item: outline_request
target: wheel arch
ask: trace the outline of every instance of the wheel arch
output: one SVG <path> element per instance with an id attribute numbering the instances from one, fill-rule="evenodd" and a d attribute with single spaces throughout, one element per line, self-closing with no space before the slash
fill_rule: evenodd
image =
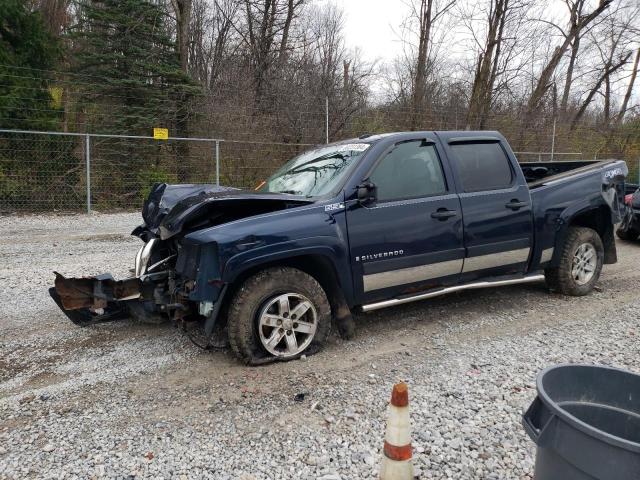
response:
<path id="1" fill-rule="evenodd" d="M 594 204 L 588 201 L 584 201 L 575 204 L 563 211 L 558 220 L 558 227 L 555 240 L 553 258 L 549 266 L 554 267 L 558 265 L 560 261 L 560 255 L 568 234 L 570 227 L 583 227 L 590 228 L 597 232 L 603 242 L 604 254 L 604 263 L 609 264 L 616 263 L 617 259 L 617 254 L 614 236 L 614 227 L 610 208 L 605 204 Z"/>
<path id="2" fill-rule="evenodd" d="M 614 228 L 611 211 L 609 207 L 604 204 L 599 206 L 585 209 L 575 213 L 569 220 L 563 233 L 563 242 L 567 234 L 569 226 L 590 228 L 597 232 L 603 242 L 604 252 L 604 263 L 609 264 L 616 263 L 617 259 L 617 254 L 614 235 Z"/>
<path id="3" fill-rule="evenodd" d="M 225 295 L 221 312 L 221 317 L 226 321 L 228 307 L 230 301 L 234 296 L 236 290 L 249 278 L 264 270 L 274 267 L 286 267 L 295 268 L 308 274 L 318 282 L 325 292 L 329 301 L 334 319 L 350 314 L 350 308 L 348 292 L 352 290 L 345 283 L 351 280 L 339 274 L 336 264 L 329 255 L 315 251 L 313 252 L 302 252 L 295 255 L 282 257 L 278 256 L 262 258 L 257 262 L 245 262 L 242 268 L 234 269 L 233 275 L 229 275 L 225 280 L 228 285 L 228 290 Z"/>

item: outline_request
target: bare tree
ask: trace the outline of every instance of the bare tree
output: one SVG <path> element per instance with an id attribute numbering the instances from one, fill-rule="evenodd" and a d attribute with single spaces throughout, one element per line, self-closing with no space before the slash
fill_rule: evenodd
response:
<path id="1" fill-rule="evenodd" d="M 628 109 L 629 102 L 634 88 L 635 82 L 637 76 L 639 63 L 640 59 L 640 48 L 638 48 L 636 52 L 635 60 L 632 69 L 629 82 L 626 90 L 622 104 L 616 118 L 615 122 L 617 126 L 620 126 Z"/>
<path id="2" fill-rule="evenodd" d="M 412 112 L 411 129 L 418 128 L 418 113 L 425 107 L 426 90 L 430 67 L 430 57 L 433 49 L 432 45 L 435 25 L 455 4 L 455 0 L 448 0 L 443 3 L 438 0 L 415 0 L 410 5 L 411 13 L 407 23 L 411 25 L 416 24 L 417 48 L 415 55 L 413 71 L 412 100 Z"/>
<path id="3" fill-rule="evenodd" d="M 176 21 L 176 35 L 178 54 L 180 63 L 182 70 L 186 73 L 188 72 L 190 29 L 191 22 L 192 0 L 171 0 L 171 4 L 173 9 Z"/>
<path id="4" fill-rule="evenodd" d="M 189 72 L 189 46 L 192 4 L 192 0 L 171 0 L 171 3 L 175 17 L 176 25 L 176 39 L 178 55 L 181 71 L 187 76 Z M 189 103 L 191 100 L 191 95 L 185 91 L 180 95 L 179 102 L 179 107 L 176 117 L 176 126 L 178 137 L 188 137 L 190 134 L 190 114 Z M 177 174 L 178 180 L 182 182 L 186 181 L 190 173 L 190 150 L 188 142 L 178 142 L 177 146 L 177 150 L 181 160 L 177 166 Z"/>
<path id="5" fill-rule="evenodd" d="M 44 19 L 50 32 L 56 36 L 60 36 L 68 25 L 69 23 L 69 9 L 71 0 L 38 0 L 34 2 L 35 9 L 41 12 Z"/>
<path id="6" fill-rule="evenodd" d="M 242 0 L 216 0 L 212 3 L 207 0 L 194 0 L 193 5 L 190 32 L 191 36 L 189 44 L 190 48 L 189 58 L 190 74 L 204 87 L 211 91 L 215 88 L 225 63 L 234 55 L 237 49 L 237 42 L 232 44 L 233 36 L 233 22 L 239 11 Z"/>
<path id="7" fill-rule="evenodd" d="M 553 83 L 552 77 L 565 54 L 569 48 L 584 32 L 591 23 L 606 10 L 613 0 L 599 0 L 597 7 L 588 13 L 584 13 L 585 4 L 587 0 L 565 0 L 570 16 L 568 28 L 565 30 L 555 24 L 548 22 L 555 28 L 559 30 L 564 39 L 562 43 L 555 48 L 551 56 L 544 66 L 529 97 L 526 107 L 526 115 L 529 120 L 533 113 L 538 110 L 545 95 Z"/>
<path id="8" fill-rule="evenodd" d="M 487 30 L 486 39 L 480 51 L 476 67 L 467 116 L 467 128 L 484 128 L 489 111 L 491 107 L 492 97 L 497 75 L 506 22 L 511 7 L 510 0 L 491 0 L 487 17 Z"/>
<path id="9" fill-rule="evenodd" d="M 626 64 L 631 56 L 633 52 L 628 52 L 615 61 L 614 62 L 612 54 L 606 61 L 603 69 L 594 86 L 589 91 L 585 99 L 573 118 L 570 126 L 570 130 L 574 130 L 598 91 L 599 91 L 603 83 Z M 605 101 L 605 112 L 609 107 L 607 101 Z M 607 112 L 604 117 L 608 117 Z"/>
<path id="10" fill-rule="evenodd" d="M 563 92 L 560 104 L 560 113 L 563 118 L 566 117 L 568 104 L 572 85 L 574 80 L 574 76 L 578 54 L 580 50 L 581 42 L 582 37 L 587 33 L 588 29 L 586 27 L 582 32 L 578 32 L 570 43 L 571 51 L 565 77 Z M 582 16 L 585 5 L 585 1 L 579 1 L 574 3 L 566 1 L 570 14 L 570 21 L 572 25 Z"/>
<path id="11" fill-rule="evenodd" d="M 618 74 L 623 71 L 632 56 L 637 37 L 634 29 L 636 20 L 640 14 L 640 7 L 624 3 L 620 3 L 604 20 L 599 26 L 590 32 L 590 40 L 600 59 L 600 65 L 594 70 L 595 82 L 589 86 L 586 97 L 574 115 L 569 130 L 575 129 L 577 124 L 582 118 L 588 107 L 597 95 L 603 96 L 602 114 L 602 121 L 604 128 L 610 128 L 613 99 L 613 90 L 618 80 Z"/>
<path id="12" fill-rule="evenodd" d="M 303 0 L 244 0 L 245 26 L 235 25 L 237 31 L 242 32 L 243 40 L 249 49 L 254 83 L 254 89 L 256 102 L 261 101 L 270 71 L 276 60 L 280 58 L 284 59 L 285 52 L 290 48 L 289 41 L 291 25 L 293 20 L 303 5 Z"/>
<path id="13" fill-rule="evenodd" d="M 290 68 L 284 72 L 287 78 L 283 86 L 292 104 L 279 107 L 289 112 L 289 120 L 293 125 L 299 105 L 309 105 L 310 108 L 324 111 L 326 99 L 332 109 L 329 121 L 329 135 L 333 137 L 343 130 L 357 110 L 362 107 L 368 95 L 368 80 L 372 73 L 373 65 L 362 62 L 357 51 L 347 49 L 345 45 L 344 32 L 344 15 L 342 9 L 334 3 L 327 3 L 322 5 L 311 6 L 307 12 L 305 22 L 305 32 L 301 41 L 301 47 L 296 55 L 289 58 Z"/>

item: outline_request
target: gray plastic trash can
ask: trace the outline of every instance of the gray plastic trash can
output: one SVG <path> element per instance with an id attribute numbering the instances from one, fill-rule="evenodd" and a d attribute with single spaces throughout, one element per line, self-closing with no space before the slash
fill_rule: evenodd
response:
<path id="1" fill-rule="evenodd" d="M 537 380 L 538 395 L 523 416 L 523 426 L 537 446 L 534 480 L 640 480 L 640 376 L 623 370 L 606 367 L 571 364 L 549 367 L 539 374 Z"/>

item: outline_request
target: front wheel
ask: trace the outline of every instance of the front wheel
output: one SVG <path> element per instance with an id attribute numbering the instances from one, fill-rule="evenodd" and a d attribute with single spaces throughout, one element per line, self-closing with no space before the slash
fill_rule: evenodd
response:
<path id="1" fill-rule="evenodd" d="M 583 227 L 570 227 L 561 252 L 559 266 L 545 270 L 546 283 L 551 289 L 567 295 L 578 296 L 586 295 L 592 291 L 600 275 L 604 257 L 604 250 L 601 238 L 595 230 Z"/>
<path id="2" fill-rule="evenodd" d="M 249 278 L 240 286 L 231 302 L 228 315 L 228 328 L 229 342 L 234 352 L 248 363 L 256 364 L 278 359 L 287 360 L 298 358 L 303 354 L 309 355 L 318 351 L 329 335 L 331 324 L 331 310 L 326 294 L 318 282 L 311 276 L 297 269 L 286 267 L 268 268 Z"/>

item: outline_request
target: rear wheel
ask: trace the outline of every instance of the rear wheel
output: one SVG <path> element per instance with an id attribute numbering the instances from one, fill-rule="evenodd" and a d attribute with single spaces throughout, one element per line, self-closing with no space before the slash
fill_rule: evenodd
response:
<path id="1" fill-rule="evenodd" d="M 583 227 L 570 227 L 561 253 L 559 266 L 545 270 L 546 283 L 551 289 L 567 295 L 578 296 L 586 295 L 591 292 L 600 275 L 603 263 L 604 251 L 602 240 L 595 230 Z"/>
<path id="2" fill-rule="evenodd" d="M 297 269 L 286 267 L 278 267 L 265 270 L 249 278 L 241 285 L 231 302 L 228 315 L 228 332 L 230 345 L 236 354 L 249 363 L 261 363 L 273 360 L 289 360 L 298 358 L 303 354 L 309 355 L 318 351 L 328 336 L 331 324 L 331 309 L 325 293 L 319 283 L 311 276 Z"/>

